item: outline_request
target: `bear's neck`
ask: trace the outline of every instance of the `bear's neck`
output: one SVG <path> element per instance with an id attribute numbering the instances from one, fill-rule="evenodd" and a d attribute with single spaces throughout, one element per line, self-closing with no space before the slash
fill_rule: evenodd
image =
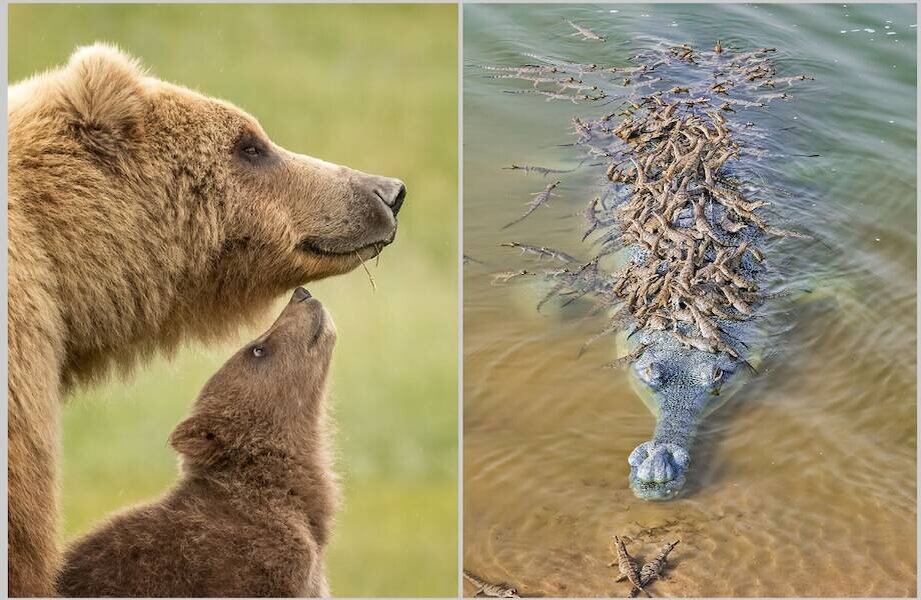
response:
<path id="1" fill-rule="evenodd" d="M 48 241 L 49 271 L 55 275 L 53 296 L 62 300 L 55 305 L 61 316 L 59 321 L 66 330 L 63 363 L 63 386 L 97 381 L 114 370 L 128 374 L 136 363 L 160 352 L 170 357 L 185 341 L 198 341 L 209 344 L 235 336 L 241 327 L 252 328 L 287 286 L 278 281 L 265 280 L 242 263 L 246 250 L 228 241 L 213 207 L 199 201 L 187 215 L 175 208 L 181 201 L 152 194 L 148 200 L 127 198 L 115 203 L 119 210 L 87 210 L 96 216 L 86 220 L 75 218 L 68 227 L 69 234 L 81 240 L 77 248 L 56 239 Z"/>
<path id="2" fill-rule="evenodd" d="M 307 451 L 296 454 L 282 452 L 260 453 L 218 468 L 194 469 L 184 477 L 182 486 L 204 486 L 224 495 L 228 501 L 243 510 L 252 510 L 254 506 L 272 518 L 289 518 L 293 515 L 309 527 L 318 543 L 322 546 L 328 541 L 333 513 L 338 503 L 338 481 L 332 469 L 332 461 L 324 434 L 303 442 Z"/>

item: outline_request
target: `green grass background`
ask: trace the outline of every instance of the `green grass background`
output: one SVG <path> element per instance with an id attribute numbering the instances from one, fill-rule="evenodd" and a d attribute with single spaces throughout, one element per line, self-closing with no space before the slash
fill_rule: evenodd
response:
<path id="1" fill-rule="evenodd" d="M 192 5 L 178 6 L 105 5 L 89 6 L 18 5 L 9 8 L 9 71 L 11 83 L 65 61 L 76 46 L 99 40 L 114 42 L 140 58 L 154 75 L 230 101 L 255 115 L 275 142 L 290 149 L 371 172 L 401 177 L 409 190 L 396 242 L 371 269 L 379 289 L 374 293 L 362 271 L 309 286 L 332 312 L 340 334 L 332 369 L 331 398 L 337 423 L 338 469 L 344 479 L 345 501 L 327 559 L 333 593 L 342 596 L 452 596 L 456 593 L 457 509 L 456 467 L 457 229 L 457 10 L 455 6 Z M 242 341 L 258 332 L 248 330 L 222 347 L 189 347 L 172 360 L 145 365 L 129 383 L 116 381 L 71 397 L 64 412 L 62 503 L 64 540 L 80 534 L 112 510 L 156 496 L 177 478 L 177 461 L 165 442 L 169 432 L 183 417 L 204 381 Z"/>

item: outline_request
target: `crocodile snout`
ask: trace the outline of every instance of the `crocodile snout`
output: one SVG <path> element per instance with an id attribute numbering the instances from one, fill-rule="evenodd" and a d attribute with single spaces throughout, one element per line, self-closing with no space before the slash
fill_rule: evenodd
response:
<path id="1" fill-rule="evenodd" d="M 675 477 L 676 471 L 665 448 L 660 447 L 654 450 L 652 454 L 638 467 L 637 476 L 641 481 L 664 483 L 671 480 Z"/>
<path id="2" fill-rule="evenodd" d="M 651 500 L 667 499 L 675 496 L 683 486 L 685 479 L 685 473 L 690 461 L 689 453 L 682 447 L 669 443 L 656 444 L 650 441 L 639 445 L 629 456 L 628 461 L 631 467 L 630 481 L 635 493 L 640 497 Z"/>

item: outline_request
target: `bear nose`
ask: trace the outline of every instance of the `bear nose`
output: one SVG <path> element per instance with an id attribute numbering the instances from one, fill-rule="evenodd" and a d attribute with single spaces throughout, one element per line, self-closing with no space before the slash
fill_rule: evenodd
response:
<path id="1" fill-rule="evenodd" d="M 395 217 L 401 208 L 406 195 L 406 188 L 402 181 L 393 179 L 373 190 L 390 209 Z"/>
<path id="2" fill-rule="evenodd" d="M 398 191 L 393 203 L 392 209 L 395 216 L 398 213 L 404 201 L 406 194 L 406 188 L 404 184 L 400 183 Z"/>
<path id="3" fill-rule="evenodd" d="M 292 302 L 302 302 L 311 298 L 312 297 L 308 290 L 302 287 L 299 287 L 295 289 L 292 299 Z"/>
<path id="4" fill-rule="evenodd" d="M 406 194 L 406 188 L 403 182 L 399 179 L 375 175 L 371 175 L 356 171 L 354 183 L 360 196 L 370 201 L 372 197 L 377 198 L 395 218 L 402 207 Z"/>

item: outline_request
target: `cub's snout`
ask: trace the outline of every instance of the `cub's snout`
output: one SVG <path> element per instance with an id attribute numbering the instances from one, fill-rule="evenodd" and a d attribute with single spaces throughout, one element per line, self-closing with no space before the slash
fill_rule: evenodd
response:
<path id="1" fill-rule="evenodd" d="M 310 292 L 303 287 L 296 287 L 289 302 L 270 331 L 277 330 L 291 330 L 286 334 L 291 336 L 306 335 L 308 346 L 313 347 L 323 340 L 330 346 L 335 343 L 336 331 L 331 317 L 321 302 L 312 296 Z"/>

